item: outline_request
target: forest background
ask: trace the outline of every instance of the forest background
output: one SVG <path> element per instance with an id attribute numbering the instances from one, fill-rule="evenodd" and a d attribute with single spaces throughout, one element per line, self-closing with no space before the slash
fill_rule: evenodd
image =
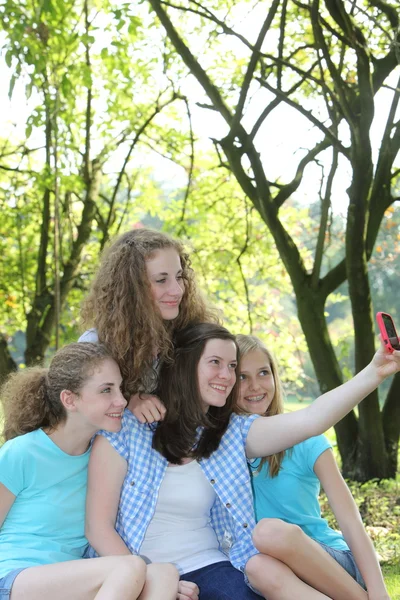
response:
<path id="1" fill-rule="evenodd" d="M 102 249 L 112 237 L 128 228 L 146 226 L 160 228 L 182 238 L 193 255 L 193 264 L 206 295 L 222 310 L 231 331 L 259 334 L 278 356 L 291 408 L 341 383 L 368 364 L 378 340 L 373 314 L 380 309 L 400 318 L 399 302 L 400 200 L 400 13 L 397 1 L 285 0 L 142 0 L 138 2 L 82 0 L 1 0 L 0 127 L 0 378 L 12 370 L 44 360 L 57 347 L 79 337 L 79 310 Z M 344 475 L 365 485 L 353 487 L 365 520 L 381 547 L 383 557 L 398 565 L 400 518 L 398 462 L 400 426 L 400 376 L 396 377 L 336 426 L 334 435 Z"/>

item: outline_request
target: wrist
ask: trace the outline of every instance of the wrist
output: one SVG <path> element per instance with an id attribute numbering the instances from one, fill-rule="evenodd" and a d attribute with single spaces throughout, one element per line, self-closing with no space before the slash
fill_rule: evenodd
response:
<path id="1" fill-rule="evenodd" d="M 381 374 L 378 366 L 371 362 L 363 369 L 362 374 L 365 383 L 372 391 L 378 387 L 386 378 L 386 377 Z"/>

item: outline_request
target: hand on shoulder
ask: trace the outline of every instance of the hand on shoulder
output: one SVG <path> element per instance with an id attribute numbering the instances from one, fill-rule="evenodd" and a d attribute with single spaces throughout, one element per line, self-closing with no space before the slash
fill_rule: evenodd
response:
<path id="1" fill-rule="evenodd" d="M 142 393 L 137 393 L 131 396 L 127 407 L 141 423 L 151 423 L 160 421 L 164 419 L 166 412 L 166 408 L 158 397 L 154 395 Z"/>

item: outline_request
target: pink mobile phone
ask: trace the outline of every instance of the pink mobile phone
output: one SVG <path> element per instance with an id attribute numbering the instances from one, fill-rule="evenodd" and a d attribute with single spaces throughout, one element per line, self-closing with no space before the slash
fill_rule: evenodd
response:
<path id="1" fill-rule="evenodd" d="M 377 312 L 376 317 L 377 323 L 384 343 L 389 352 L 393 352 L 395 350 L 400 350 L 400 343 L 392 317 L 387 313 L 381 312 Z"/>

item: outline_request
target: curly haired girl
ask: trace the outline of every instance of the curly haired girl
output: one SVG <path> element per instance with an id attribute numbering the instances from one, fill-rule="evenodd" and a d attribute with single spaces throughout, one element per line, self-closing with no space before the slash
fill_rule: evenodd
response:
<path id="1" fill-rule="evenodd" d="M 170 359 L 172 348 L 171 338 L 174 333 L 192 322 L 217 321 L 215 315 L 206 305 L 197 288 L 189 257 L 180 242 L 163 233 L 144 228 L 129 231 L 116 238 L 103 254 L 98 271 L 83 307 L 82 316 L 85 324 L 94 328 L 82 335 L 79 341 L 100 341 L 105 344 L 120 367 L 126 392 L 131 398 L 129 407 L 142 422 L 158 420 L 164 415 L 165 409 L 156 397 L 143 397 L 143 392 L 152 393 L 157 385 L 157 367 L 160 362 Z"/>

